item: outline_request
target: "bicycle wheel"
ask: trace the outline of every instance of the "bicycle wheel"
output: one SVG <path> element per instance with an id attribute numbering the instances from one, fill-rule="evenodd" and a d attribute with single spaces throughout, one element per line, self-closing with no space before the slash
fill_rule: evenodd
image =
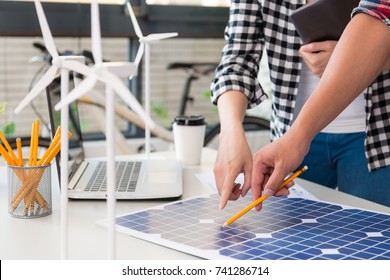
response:
<path id="1" fill-rule="evenodd" d="M 253 154 L 255 152 L 269 143 L 270 143 L 270 121 L 266 119 L 260 117 L 252 116 L 245 116 L 243 121 L 243 125 L 247 140 L 247 141 Z M 209 148 L 218 149 L 219 144 L 220 124 L 221 123 L 217 123 L 207 130 L 205 137 L 204 146 Z"/>

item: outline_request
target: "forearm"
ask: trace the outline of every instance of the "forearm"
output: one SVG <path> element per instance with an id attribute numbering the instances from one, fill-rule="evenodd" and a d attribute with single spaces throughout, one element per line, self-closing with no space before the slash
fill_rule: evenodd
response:
<path id="1" fill-rule="evenodd" d="M 290 130 L 296 134 L 309 141 L 328 124 L 352 102 L 375 78 L 385 66 L 390 54 L 390 28 L 384 24 L 379 20 L 364 14 L 359 14 L 352 19 L 336 47 L 323 75 L 317 87 L 303 108 L 294 124 Z"/>
<path id="2" fill-rule="evenodd" d="M 248 103 L 247 97 L 242 93 L 238 91 L 232 91 L 234 90 L 223 93 L 218 99 L 218 110 L 221 126 L 221 132 L 225 131 L 230 128 L 242 126 L 242 121 L 245 115 Z"/>

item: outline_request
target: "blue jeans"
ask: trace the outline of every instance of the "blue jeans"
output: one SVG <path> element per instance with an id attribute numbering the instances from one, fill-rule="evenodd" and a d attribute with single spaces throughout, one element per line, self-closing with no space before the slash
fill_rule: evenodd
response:
<path id="1" fill-rule="evenodd" d="M 309 167 L 308 171 L 301 175 L 300 177 L 307 180 L 332 188 L 338 187 L 338 190 L 352 195 L 385 205 L 390 207 L 390 166 L 385 167 L 369 172 L 365 155 L 364 145 L 365 133 L 348 133 L 344 134 L 320 133 L 313 140 L 309 151 L 302 164 Z"/>

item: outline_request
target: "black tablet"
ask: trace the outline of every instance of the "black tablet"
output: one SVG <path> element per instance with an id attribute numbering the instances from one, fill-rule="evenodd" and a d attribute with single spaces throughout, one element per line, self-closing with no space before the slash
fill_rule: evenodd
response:
<path id="1" fill-rule="evenodd" d="M 350 22 L 352 10 L 359 5 L 359 0 L 319 0 L 303 6 L 295 11 L 291 15 L 291 19 L 296 28 L 296 29 L 304 44 L 329 40 L 338 40 L 349 21 Z"/>

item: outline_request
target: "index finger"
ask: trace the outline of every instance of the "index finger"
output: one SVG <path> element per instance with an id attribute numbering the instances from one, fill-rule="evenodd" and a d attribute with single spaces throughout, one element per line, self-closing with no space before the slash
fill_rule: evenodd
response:
<path id="1" fill-rule="evenodd" d="M 232 173 L 229 173 L 225 178 L 222 189 L 220 195 L 220 201 L 219 208 L 222 209 L 225 207 L 229 199 L 234 200 L 238 199 L 239 195 L 240 197 L 240 192 L 234 192 L 235 188 L 237 188 L 236 185 L 235 181 L 238 175 L 236 175 Z"/>

